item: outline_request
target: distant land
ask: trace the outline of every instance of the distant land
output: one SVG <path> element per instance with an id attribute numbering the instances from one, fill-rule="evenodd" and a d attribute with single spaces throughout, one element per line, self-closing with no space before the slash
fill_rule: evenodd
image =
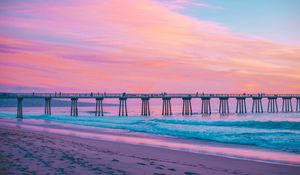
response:
<path id="1" fill-rule="evenodd" d="M 45 101 L 44 99 L 24 99 L 23 102 L 23 106 L 26 107 L 44 107 Z M 17 100 L 15 99 L 0 99 L 0 107 L 16 107 L 17 105 Z M 71 105 L 71 101 L 58 100 L 52 99 L 51 102 L 51 106 L 54 107 L 64 107 L 69 106 Z M 95 103 L 89 102 L 78 102 L 78 106 L 95 106 Z M 103 103 L 103 106 L 116 106 L 119 104 Z"/>

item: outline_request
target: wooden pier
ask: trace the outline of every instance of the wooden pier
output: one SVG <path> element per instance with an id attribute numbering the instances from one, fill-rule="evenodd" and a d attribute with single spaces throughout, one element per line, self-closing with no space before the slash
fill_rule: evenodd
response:
<path id="1" fill-rule="evenodd" d="M 193 115 L 192 106 L 192 99 L 201 100 L 202 104 L 200 113 L 204 115 L 209 115 L 212 113 L 211 106 L 211 98 L 219 99 L 219 114 L 228 114 L 229 110 L 228 99 L 236 99 L 236 108 L 235 112 L 239 114 L 247 113 L 246 99 L 252 99 L 252 113 L 264 113 L 262 99 L 268 99 L 267 112 L 272 113 L 279 113 L 277 100 L 282 98 L 282 107 L 281 112 L 287 113 L 290 112 L 300 112 L 300 94 L 228 94 L 223 94 L 189 93 L 191 94 L 185 93 L 170 94 L 164 93 L 149 93 L 145 94 L 139 93 L 0 93 L 0 99 L 9 99 L 13 98 L 17 100 L 17 117 L 22 118 L 23 114 L 23 99 L 35 99 L 33 98 L 45 99 L 45 115 L 51 115 L 51 99 L 70 99 L 71 103 L 70 116 L 78 116 L 78 99 L 95 99 L 96 103 L 95 112 L 95 116 L 104 116 L 103 103 L 104 99 L 119 99 L 119 116 L 128 116 L 127 100 L 132 99 L 141 99 L 142 104 L 141 107 L 141 116 L 150 116 L 151 114 L 149 100 L 156 98 L 162 99 L 163 103 L 162 110 L 162 115 L 167 116 L 172 115 L 171 100 L 177 98 L 182 100 L 182 115 Z M 296 103 L 295 108 L 293 108 L 292 99 L 296 99 Z"/>

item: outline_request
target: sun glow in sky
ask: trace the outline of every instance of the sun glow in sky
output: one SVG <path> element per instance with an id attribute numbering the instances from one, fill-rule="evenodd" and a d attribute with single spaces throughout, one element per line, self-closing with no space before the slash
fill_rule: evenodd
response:
<path id="1" fill-rule="evenodd" d="M 197 92 L 264 92 L 269 93 L 300 92 L 300 0 L 246 0 L 242 1 L 208 0 L 77 0 L 54 1 L 34 0 L 23 1 L 19 0 L 2 0 L 0 4 L 0 91 L 9 91 L 30 92 L 34 91 L 95 92 Z"/>

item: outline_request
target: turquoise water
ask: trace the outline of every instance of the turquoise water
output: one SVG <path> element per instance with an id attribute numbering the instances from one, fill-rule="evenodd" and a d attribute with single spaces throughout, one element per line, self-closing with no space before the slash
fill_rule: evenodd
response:
<path id="1" fill-rule="evenodd" d="M 261 114 L 250 114 L 239 116 L 240 115 L 231 114 L 225 117 L 214 114 L 209 117 L 203 117 L 199 115 L 195 115 L 192 117 L 183 117 L 178 115 L 166 117 L 163 117 L 156 115 L 149 117 L 134 116 L 122 117 L 115 116 L 95 117 L 91 115 L 84 115 L 83 114 L 78 117 L 71 117 L 67 114 L 57 114 L 50 116 L 41 115 L 33 109 L 26 112 L 24 118 L 38 119 L 63 123 L 115 129 L 123 129 L 131 131 L 184 138 L 198 140 L 204 140 L 225 143 L 231 143 L 241 145 L 254 145 L 260 147 L 300 154 L 300 114 L 295 113 Z M 7 118 L 15 118 L 15 112 L 7 110 L 1 109 L 0 116 Z M 84 111 L 88 114 L 89 108 Z"/>

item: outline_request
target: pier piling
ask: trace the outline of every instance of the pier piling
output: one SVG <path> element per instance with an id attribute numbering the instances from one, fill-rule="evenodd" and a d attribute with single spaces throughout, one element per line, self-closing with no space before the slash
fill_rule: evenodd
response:
<path id="1" fill-rule="evenodd" d="M 240 114 L 243 113 L 247 113 L 246 102 L 246 97 L 236 97 L 237 102 L 236 107 L 236 113 Z"/>
<path id="2" fill-rule="evenodd" d="M 296 97 L 296 102 L 297 100 L 296 107 L 296 112 L 300 112 L 300 97 Z"/>
<path id="3" fill-rule="evenodd" d="M 283 102 L 282 105 L 282 112 L 293 112 L 292 102 L 292 98 L 290 97 L 282 97 Z"/>
<path id="4" fill-rule="evenodd" d="M 262 97 L 252 97 L 252 113 L 255 113 L 253 112 L 258 113 L 263 113 L 263 112 Z"/>
<path id="5" fill-rule="evenodd" d="M 17 97 L 17 118 L 23 118 L 23 107 L 22 103 L 23 101 L 23 97 Z"/>
<path id="6" fill-rule="evenodd" d="M 162 100 L 163 98 L 163 102 L 162 115 L 166 116 L 167 115 L 172 115 L 171 102 L 171 97 L 163 97 Z"/>
<path id="7" fill-rule="evenodd" d="M 127 97 L 120 97 L 119 100 L 119 116 L 128 116 L 127 107 Z"/>
<path id="8" fill-rule="evenodd" d="M 51 115 L 51 97 L 46 97 L 45 100 L 45 112 L 44 110 L 45 115 Z"/>
<path id="9" fill-rule="evenodd" d="M 211 110 L 210 97 L 201 97 L 202 103 L 201 114 L 211 114 Z"/>
<path id="10" fill-rule="evenodd" d="M 219 113 L 222 114 L 229 114 L 229 105 L 228 101 L 229 97 L 219 97 L 219 102 L 220 100 L 219 107 Z"/>
<path id="11" fill-rule="evenodd" d="M 191 97 L 184 97 L 182 98 L 183 102 L 182 115 L 192 115 L 192 108 L 191 101 Z"/>
<path id="12" fill-rule="evenodd" d="M 71 100 L 71 110 L 70 115 L 73 116 L 78 116 L 78 103 L 77 105 L 78 98 L 72 97 Z"/>
<path id="13" fill-rule="evenodd" d="M 150 98 L 148 97 L 143 97 L 141 98 L 142 102 L 141 115 L 144 116 L 150 116 L 150 107 L 149 102 Z"/>
<path id="14" fill-rule="evenodd" d="M 277 113 L 278 112 L 277 97 L 275 96 L 272 96 L 268 97 L 268 112 L 271 113 Z"/>
<path id="15" fill-rule="evenodd" d="M 103 98 L 96 98 L 96 107 L 95 116 L 103 116 L 104 115 L 103 106 Z"/>

